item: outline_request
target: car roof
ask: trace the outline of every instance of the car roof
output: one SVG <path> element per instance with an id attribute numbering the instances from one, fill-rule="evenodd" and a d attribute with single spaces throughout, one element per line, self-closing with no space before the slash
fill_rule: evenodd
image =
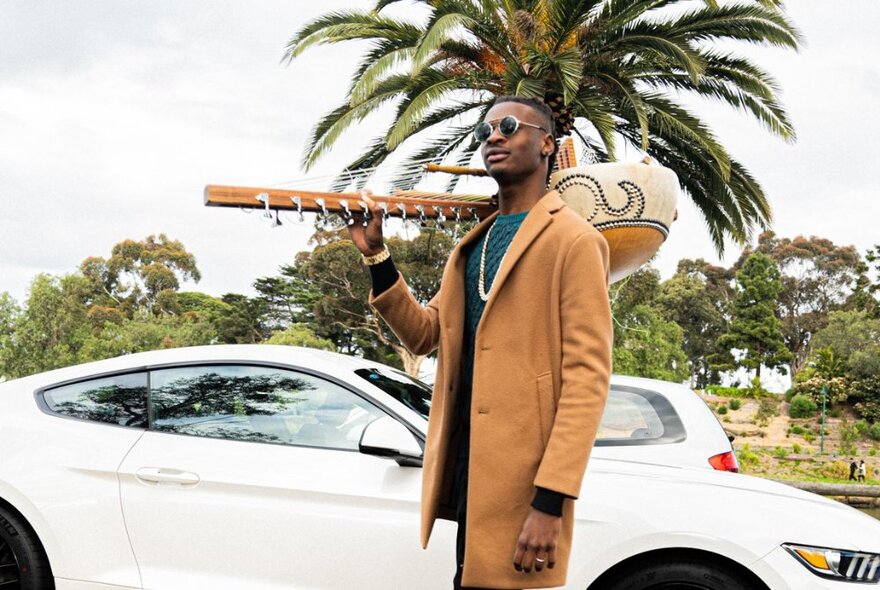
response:
<path id="1" fill-rule="evenodd" d="M 350 355 L 310 348 L 285 345 L 251 344 L 222 344 L 165 349 L 135 353 L 58 369 L 41 373 L 6 383 L 33 381 L 45 385 L 96 375 L 135 370 L 142 368 L 174 364 L 212 361 L 223 362 L 276 362 L 284 364 L 306 366 L 322 372 L 333 372 L 342 369 L 354 370 L 372 367 L 383 364 Z M 611 378 L 611 385 L 628 386 L 652 390 L 677 398 L 687 398 L 694 395 L 687 385 L 655 379 L 614 374 Z"/>
<path id="2" fill-rule="evenodd" d="M 333 373 L 342 370 L 354 370 L 373 367 L 380 363 L 329 351 L 285 345 L 235 344 L 186 347 L 135 353 L 58 369 L 0 384 L 0 388 L 7 385 L 27 383 L 31 387 L 40 387 L 86 377 L 130 371 L 165 365 L 211 362 L 273 362 L 310 368 L 320 372 Z"/>

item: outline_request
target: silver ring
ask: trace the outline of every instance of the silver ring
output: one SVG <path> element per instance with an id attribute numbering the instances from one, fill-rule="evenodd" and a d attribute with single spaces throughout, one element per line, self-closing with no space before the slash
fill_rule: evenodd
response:
<path id="1" fill-rule="evenodd" d="M 546 560 L 538 558 L 535 558 L 535 560 L 537 563 L 541 563 L 541 564 L 545 563 Z"/>

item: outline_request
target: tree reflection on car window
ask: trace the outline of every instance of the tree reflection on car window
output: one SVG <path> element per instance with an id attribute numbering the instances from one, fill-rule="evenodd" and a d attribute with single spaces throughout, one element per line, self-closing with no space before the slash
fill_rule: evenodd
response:
<path id="1" fill-rule="evenodd" d="M 292 371 L 261 367 L 228 365 L 208 367 L 188 367 L 159 370 L 151 373 L 152 425 L 154 429 L 167 432 L 241 441 L 278 443 L 339 449 L 356 450 L 363 427 L 381 415 L 380 411 L 354 394 L 328 381 Z"/>
<path id="2" fill-rule="evenodd" d="M 137 373 L 104 378 L 71 384 L 48 390 L 43 393 L 43 398 L 50 411 L 63 415 L 86 420 L 123 426 L 145 428 L 147 424 L 147 382 L 145 373 Z"/>

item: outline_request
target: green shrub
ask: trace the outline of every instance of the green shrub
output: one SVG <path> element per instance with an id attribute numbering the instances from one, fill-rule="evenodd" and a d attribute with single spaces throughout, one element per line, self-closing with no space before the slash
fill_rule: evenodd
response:
<path id="1" fill-rule="evenodd" d="M 872 440 L 880 440 L 880 422 L 875 422 L 869 429 L 868 434 Z"/>
<path id="2" fill-rule="evenodd" d="M 801 436 L 808 432 L 808 431 L 799 425 L 793 425 L 789 430 L 790 433 L 796 435 Z"/>
<path id="3" fill-rule="evenodd" d="M 722 397 L 742 397 L 747 393 L 737 387 L 728 387 L 717 385 L 710 385 L 705 387 L 705 391 L 710 394 Z"/>
<path id="4" fill-rule="evenodd" d="M 727 406 L 723 405 L 721 405 L 721 406 L 717 408 L 717 413 L 721 415 L 727 414 L 728 410 Z"/>
<path id="5" fill-rule="evenodd" d="M 803 435 L 804 440 L 809 443 L 811 443 L 815 441 L 816 437 L 815 433 L 809 432 L 805 432 Z"/>
<path id="6" fill-rule="evenodd" d="M 868 455 L 871 457 L 876 457 L 877 455 L 877 448 L 875 447 L 873 447 L 869 450 Z"/>
<path id="7" fill-rule="evenodd" d="M 848 379 L 842 377 L 838 377 L 830 379 L 825 379 L 818 377 L 814 377 L 805 381 L 796 383 L 793 387 L 795 396 L 801 394 L 809 396 L 813 401 L 820 405 L 822 402 L 822 388 L 825 387 L 827 404 L 831 405 L 842 402 L 847 400 L 852 390 L 852 385 Z"/>
<path id="8" fill-rule="evenodd" d="M 869 432 L 869 423 L 864 419 L 860 419 L 862 420 L 858 420 L 853 424 L 860 437 L 864 437 L 868 436 Z"/>
<path id="9" fill-rule="evenodd" d="M 817 404 L 809 397 L 805 395 L 799 394 L 792 398 L 789 411 L 789 415 L 793 418 L 807 418 L 815 415 L 818 409 Z"/>
<path id="10" fill-rule="evenodd" d="M 797 393 L 794 387 L 790 387 L 784 394 L 786 402 L 790 402 L 793 397 Z"/>
<path id="11" fill-rule="evenodd" d="M 788 452 L 784 447 L 778 446 L 774 448 L 773 455 L 780 459 L 783 459 L 788 456 Z"/>
<path id="12" fill-rule="evenodd" d="M 876 423 L 880 421 L 880 393 L 876 393 L 873 397 L 867 398 L 863 401 L 858 402 L 854 405 L 854 409 L 863 417 Z"/>
<path id="13" fill-rule="evenodd" d="M 858 430 L 855 424 L 845 422 L 840 425 L 839 433 L 840 453 L 847 455 L 851 455 L 856 454 L 857 450 L 856 446 L 856 442 L 859 438 Z"/>
<path id="14" fill-rule="evenodd" d="M 751 381 L 749 385 L 746 389 L 746 395 L 758 399 L 766 396 L 770 393 L 765 389 L 764 389 L 759 378 L 755 377 Z"/>
<path id="15" fill-rule="evenodd" d="M 795 454 L 799 454 L 802 452 L 802 448 L 800 444 L 796 443 L 795 442 L 792 446 L 793 453 Z"/>
<path id="16" fill-rule="evenodd" d="M 842 416 L 842 410 L 839 408 L 832 408 L 828 413 L 830 417 L 835 418 L 841 418 Z"/>
<path id="17" fill-rule="evenodd" d="M 730 409 L 735 411 L 740 409 L 742 404 L 741 400 L 737 399 L 731 399 L 729 403 L 729 405 Z"/>
<path id="18" fill-rule="evenodd" d="M 759 455 L 751 450 L 749 444 L 744 444 L 736 453 L 739 465 L 746 472 L 749 468 L 757 466 L 760 462 Z"/>
<path id="19" fill-rule="evenodd" d="M 846 461 L 834 461 L 832 462 L 825 463 L 819 467 L 819 476 L 832 479 L 844 480 L 848 478 L 849 470 L 849 463 Z"/>

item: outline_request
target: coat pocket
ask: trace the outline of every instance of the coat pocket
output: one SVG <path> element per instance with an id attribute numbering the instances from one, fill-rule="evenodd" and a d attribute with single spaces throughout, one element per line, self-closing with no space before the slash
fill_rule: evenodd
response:
<path id="1" fill-rule="evenodd" d="M 543 445 L 545 448 L 549 440 L 556 412 L 555 395 L 554 397 L 552 374 L 551 372 L 547 372 L 540 375 L 536 378 L 536 390 L 539 412 L 541 435 Z"/>

